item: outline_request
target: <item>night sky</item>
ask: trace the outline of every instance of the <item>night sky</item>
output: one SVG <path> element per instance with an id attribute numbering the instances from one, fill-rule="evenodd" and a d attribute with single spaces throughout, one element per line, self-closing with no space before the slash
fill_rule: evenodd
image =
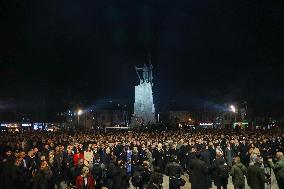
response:
<path id="1" fill-rule="evenodd" d="M 70 102 L 96 105 L 99 100 L 117 98 L 134 100 L 134 85 L 139 82 L 134 69 L 134 65 L 141 65 L 148 62 L 148 55 L 151 54 L 154 67 L 154 82 L 155 101 L 159 110 L 175 107 L 182 109 L 194 109 L 205 104 L 209 105 L 247 101 L 249 106 L 256 114 L 283 115 L 284 109 L 284 6 L 282 1 L 257 0 L 241 0 L 235 1 L 221 0 L 217 1 L 207 0 L 200 1 L 194 0 L 180 0 L 176 1 L 162 0 L 103 0 L 99 1 L 91 0 L 80 1 L 62 0 L 46 0 L 34 1 L 12 0 L 1 0 L 0 8 L 0 110 L 16 109 L 20 107 L 24 109 L 34 109 L 52 106 L 52 110 L 63 109 L 70 106 Z"/>

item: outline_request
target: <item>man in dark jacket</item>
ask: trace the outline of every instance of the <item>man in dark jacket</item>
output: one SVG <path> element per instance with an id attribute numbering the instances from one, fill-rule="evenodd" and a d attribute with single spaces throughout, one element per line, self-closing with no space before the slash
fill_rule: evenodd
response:
<path id="1" fill-rule="evenodd" d="M 176 156 L 172 156 L 169 163 L 166 165 L 165 172 L 169 177 L 169 189 L 178 189 L 185 184 L 184 181 L 181 177 L 181 176 L 183 173 L 182 167 L 177 162 L 177 158 Z"/>
<path id="2" fill-rule="evenodd" d="M 227 165 L 222 153 L 217 153 L 216 156 L 217 158 L 214 160 L 212 168 L 214 183 L 217 187 L 217 189 L 221 189 L 222 186 L 224 188 L 222 189 L 227 189 L 229 174 L 229 169 L 228 165 Z"/>
<path id="3" fill-rule="evenodd" d="M 196 159 L 191 159 L 190 164 L 189 162 L 189 167 L 192 174 L 191 181 L 191 189 L 208 189 L 209 187 L 207 182 L 203 182 L 205 181 L 201 178 L 206 178 L 208 175 L 208 169 L 205 162 L 201 160 L 200 159 L 200 154 L 198 151 L 196 154 Z"/>
<path id="4" fill-rule="evenodd" d="M 52 179 L 52 171 L 49 169 L 48 164 L 46 161 L 44 161 L 40 163 L 40 169 L 36 172 L 34 177 L 33 178 L 33 189 L 53 189 L 55 187 L 53 182 L 51 181 Z"/>
<path id="5" fill-rule="evenodd" d="M 211 165 L 213 161 L 211 154 L 208 148 L 209 148 L 207 144 L 206 146 L 203 147 L 201 153 L 201 160 L 203 160 L 206 164 L 207 167 L 211 167 Z M 212 180 L 209 174 L 206 179 L 210 188 L 212 187 Z"/>
<path id="6" fill-rule="evenodd" d="M 130 179 L 125 168 L 124 167 L 123 161 L 121 160 L 118 161 L 118 166 L 114 174 L 114 181 L 113 188 L 116 189 L 126 189 L 130 186 L 129 181 Z"/>
<path id="7" fill-rule="evenodd" d="M 159 168 L 163 173 L 164 171 L 164 150 L 162 148 L 162 144 L 158 144 L 158 147 L 154 149 L 153 154 L 152 154 L 154 159 L 154 163 L 155 167 L 159 167 Z"/>
<path id="8" fill-rule="evenodd" d="M 249 167 L 247 171 L 247 178 L 248 186 L 252 187 L 250 188 L 253 189 L 264 189 L 265 187 L 265 183 L 268 183 L 270 180 L 270 178 L 265 178 L 265 173 L 263 168 L 261 168 L 261 163 L 262 165 L 261 158 L 259 157 L 257 157 L 255 161 L 255 164 L 250 166 Z"/>
<path id="9" fill-rule="evenodd" d="M 146 189 L 162 189 L 163 177 L 163 175 L 161 173 L 155 172 L 151 175 L 151 179 L 150 182 L 147 186 Z"/>
<path id="10" fill-rule="evenodd" d="M 96 184 L 95 188 L 97 189 L 101 189 L 102 187 L 102 176 L 103 170 L 102 172 L 101 163 L 100 165 L 99 160 L 96 160 L 93 165 L 92 170 L 92 174 L 96 182 Z"/>

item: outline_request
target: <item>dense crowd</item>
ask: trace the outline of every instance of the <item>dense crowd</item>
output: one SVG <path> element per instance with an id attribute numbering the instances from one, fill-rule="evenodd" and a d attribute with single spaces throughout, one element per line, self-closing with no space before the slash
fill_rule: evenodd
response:
<path id="1" fill-rule="evenodd" d="M 137 188 L 157 189 L 162 188 L 163 175 L 169 175 L 169 189 L 176 189 L 186 184 L 185 180 L 181 177 L 184 173 L 189 179 L 192 189 L 211 189 L 213 184 L 220 188 L 227 188 L 229 175 L 231 175 L 234 187 L 238 189 L 245 188 L 245 178 L 252 189 L 264 189 L 266 183 L 270 182 L 270 172 L 265 172 L 265 167 L 269 167 L 275 173 L 279 188 L 283 189 L 284 183 L 283 133 L 279 131 L 268 130 L 242 131 L 203 129 L 205 130 L 181 131 L 163 131 L 159 132 L 149 131 L 119 131 L 103 133 L 81 133 L 30 131 L 25 131 L 12 133 L 4 132 L 0 133 L 0 189 L 40 189 L 59 188 L 100 189 L 104 187 L 111 189 L 125 189 L 130 187 L 130 183 Z"/>

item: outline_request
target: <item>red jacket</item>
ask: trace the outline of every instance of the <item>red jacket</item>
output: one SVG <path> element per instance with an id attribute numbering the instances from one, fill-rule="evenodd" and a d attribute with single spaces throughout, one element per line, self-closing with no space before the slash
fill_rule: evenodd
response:
<path id="1" fill-rule="evenodd" d="M 88 175 L 87 180 L 87 189 L 94 189 L 95 187 L 95 183 L 94 179 L 92 175 Z M 84 177 L 83 179 L 82 175 L 81 175 L 77 177 L 76 182 L 76 187 L 79 189 L 83 189 L 84 187 L 83 188 L 84 184 Z"/>

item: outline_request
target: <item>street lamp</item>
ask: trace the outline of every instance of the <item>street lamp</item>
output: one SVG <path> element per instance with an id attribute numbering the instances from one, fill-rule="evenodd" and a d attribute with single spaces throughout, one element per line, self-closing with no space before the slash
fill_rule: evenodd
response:
<path id="1" fill-rule="evenodd" d="M 230 107 L 232 112 L 235 113 L 236 113 L 236 109 L 234 105 L 231 105 Z"/>
<path id="2" fill-rule="evenodd" d="M 235 106 L 233 105 L 231 105 L 230 108 L 231 110 L 234 114 L 234 126 L 236 123 L 236 117 L 237 111 Z"/>
<path id="3" fill-rule="evenodd" d="M 78 126 L 79 128 L 80 115 L 82 115 L 83 112 L 80 108 L 77 113 L 78 119 Z"/>

